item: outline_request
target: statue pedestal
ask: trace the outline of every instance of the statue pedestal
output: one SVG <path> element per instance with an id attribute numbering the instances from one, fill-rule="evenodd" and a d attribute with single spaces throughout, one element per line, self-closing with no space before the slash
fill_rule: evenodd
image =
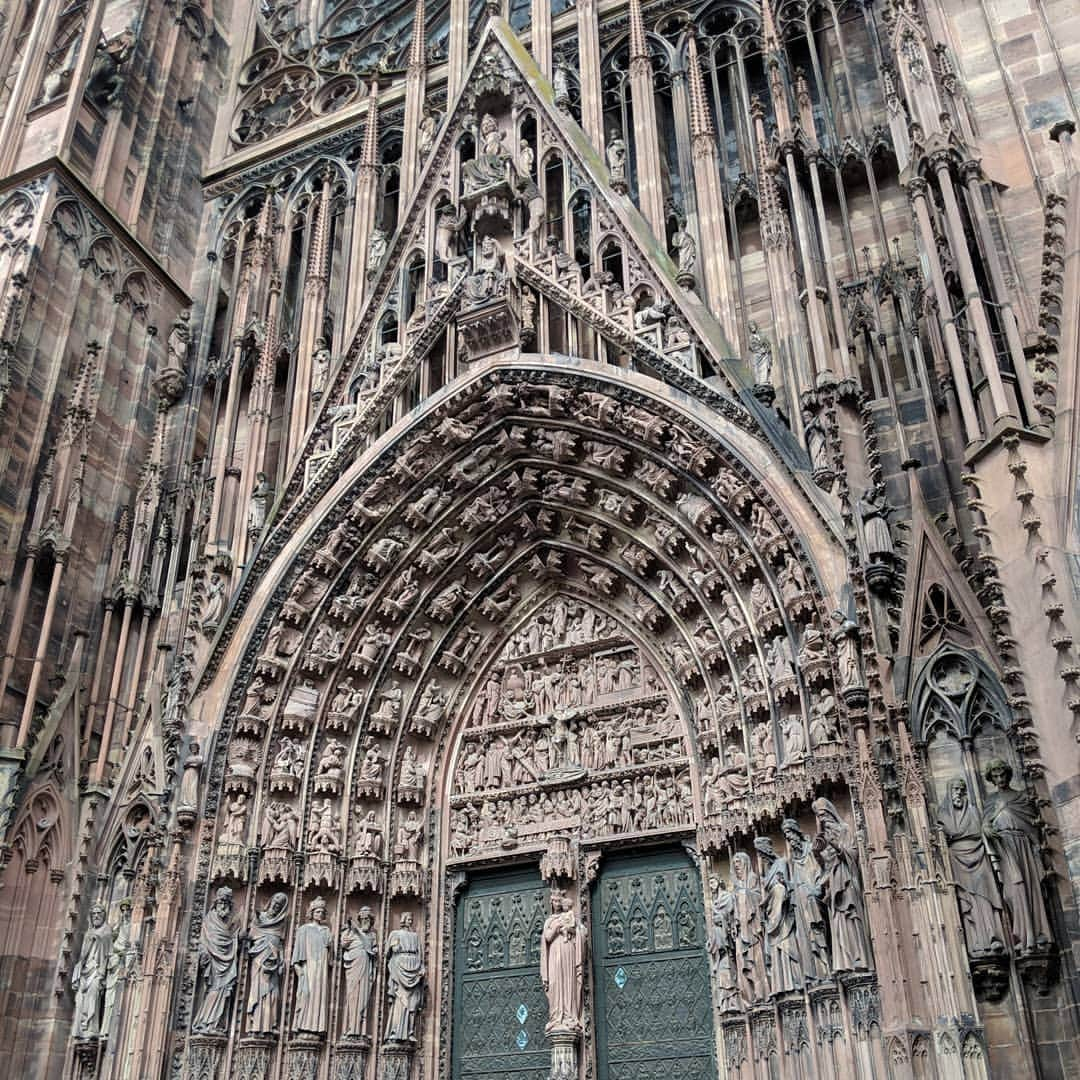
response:
<path id="1" fill-rule="evenodd" d="M 321 1036 L 313 1033 L 301 1033 L 293 1036 L 287 1049 L 286 1064 L 286 1072 L 290 1080 L 315 1080 L 319 1070 L 320 1054 L 323 1040 Z"/>
<path id="2" fill-rule="evenodd" d="M 381 1058 L 381 1066 L 379 1074 L 379 1080 L 410 1080 L 412 1060 L 415 1047 L 413 1043 L 396 1040 L 388 1040 L 383 1044 Z"/>
<path id="3" fill-rule="evenodd" d="M 94 1037 L 89 1038 L 78 1038 L 74 1040 L 73 1048 L 74 1056 L 74 1067 L 73 1076 L 78 1080 L 90 1080 L 96 1075 L 99 1056 L 105 1040 Z"/>
<path id="4" fill-rule="evenodd" d="M 337 1080 L 363 1080 L 367 1072 L 367 1062 L 372 1040 L 367 1036 L 341 1037 L 333 1052 L 332 1076 Z"/>
<path id="5" fill-rule="evenodd" d="M 207 1035 L 194 1035 L 189 1041 L 186 1054 L 184 1076 L 185 1080 L 218 1080 L 227 1040 L 225 1036 Z"/>
<path id="6" fill-rule="evenodd" d="M 237 1047 L 234 1069 L 236 1074 L 242 1076 L 261 1076 L 269 1075 L 275 1051 L 276 1041 L 272 1036 L 245 1036 Z"/>
<path id="7" fill-rule="evenodd" d="M 551 1068 L 548 1080 L 577 1080 L 579 1071 L 577 1050 L 581 1032 L 575 1029 L 555 1029 L 546 1033 L 552 1045 Z"/>

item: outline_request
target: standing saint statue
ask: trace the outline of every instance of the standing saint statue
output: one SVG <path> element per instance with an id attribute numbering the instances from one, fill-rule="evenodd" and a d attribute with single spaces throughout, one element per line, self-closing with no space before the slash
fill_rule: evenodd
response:
<path id="1" fill-rule="evenodd" d="M 745 1005 L 749 1005 L 765 997 L 767 992 L 763 946 L 762 897 L 758 876 L 754 873 L 749 855 L 739 850 L 732 857 L 731 864 L 735 909 L 735 956 L 739 991 Z"/>
<path id="2" fill-rule="evenodd" d="M 1008 912 L 1014 946 L 1020 955 L 1047 948 L 1052 939 L 1041 889 L 1043 873 L 1040 845 L 1040 822 L 1036 804 L 1027 794 L 1011 787 L 1012 769 L 1004 760 L 994 759 L 987 765 L 984 776 L 995 789 L 988 794 L 983 807 L 982 826 L 996 861 L 1003 896 Z"/>
<path id="3" fill-rule="evenodd" d="M 345 993 L 342 1033 L 349 1037 L 364 1036 L 371 993 L 375 977 L 375 966 L 377 954 L 377 938 L 372 928 L 373 920 L 371 909 L 365 905 L 359 911 L 356 923 L 349 917 L 341 933 L 341 957 L 344 969 Z"/>
<path id="4" fill-rule="evenodd" d="M 771 386 L 772 364 L 772 350 L 771 346 L 761 333 L 757 323 L 752 321 L 748 324 L 749 336 L 748 342 L 751 355 L 751 365 L 756 385 Z"/>
<path id="5" fill-rule="evenodd" d="M 976 958 L 990 954 L 1001 955 L 1005 951 L 1001 915 L 1002 904 L 979 812 L 970 799 L 967 783 L 963 778 L 956 777 L 949 781 L 947 796 L 939 808 L 937 823 L 944 833 L 957 890 L 957 898 L 969 956 Z"/>
<path id="6" fill-rule="evenodd" d="M 297 978 L 296 997 L 292 1028 L 294 1032 L 325 1033 L 328 1026 L 330 981 L 329 962 L 332 951 L 332 934 L 326 923 L 327 908 L 324 900 L 317 896 L 308 907 L 309 921 L 298 928 L 292 954 L 292 965 Z"/>
<path id="7" fill-rule="evenodd" d="M 386 1041 L 415 1042 L 416 1021 L 423 997 L 425 972 L 419 936 L 413 929 L 413 916 L 409 911 L 401 914 L 400 927 L 390 933 L 387 943 L 387 957 L 389 1006 L 385 1036 Z"/>
<path id="8" fill-rule="evenodd" d="M 549 1015 L 545 1031 L 579 1031 L 582 1021 L 582 1000 L 587 944 L 586 931 L 574 912 L 570 899 L 560 892 L 553 891 L 551 897 L 552 914 L 545 921 L 542 933 L 540 964 L 541 981 L 548 999 Z"/>
<path id="9" fill-rule="evenodd" d="M 233 892 L 228 886 L 217 889 L 212 906 L 205 916 L 202 925 L 198 958 L 198 968 L 204 984 L 203 1000 L 192 1022 L 192 1031 L 197 1034 L 223 1034 L 227 1025 L 227 1014 L 238 975 L 238 929 L 233 913 Z"/>
<path id="10" fill-rule="evenodd" d="M 776 995 L 803 988 L 803 976 L 800 963 L 796 921 L 792 900 L 789 869 L 786 859 L 778 855 L 768 837 L 756 837 L 753 845 L 761 856 L 763 867 L 763 924 L 766 952 L 768 960 L 770 989 Z"/>
<path id="11" fill-rule="evenodd" d="M 828 949 L 825 926 L 825 914 L 818 896 L 818 882 L 821 876 L 821 868 L 812 850 L 812 842 L 795 819 L 785 819 L 781 824 L 781 830 L 788 844 L 789 883 L 801 967 L 804 977 L 811 982 L 827 979 L 830 973 Z"/>
<path id="12" fill-rule="evenodd" d="M 851 828 L 840 816 L 834 805 L 825 798 L 814 799 L 811 807 L 820 830 L 812 845 L 822 867 L 819 890 L 828 913 L 832 948 L 832 966 L 835 973 L 869 970 L 871 966 L 869 944 L 866 933 L 862 880 L 857 851 Z"/>
<path id="13" fill-rule="evenodd" d="M 739 999 L 734 947 L 735 895 L 719 878 L 713 878 L 710 883 L 712 890 L 711 923 L 708 932 L 707 946 L 715 985 L 717 989 L 717 1006 L 721 1012 L 739 1011 Z"/>
<path id="14" fill-rule="evenodd" d="M 264 909 L 256 914 L 256 919 L 248 934 L 247 951 L 250 958 L 250 980 L 247 1002 L 247 1030 L 252 1033 L 271 1034 L 277 1031 L 277 1018 L 281 989 L 282 972 L 285 966 L 285 952 L 284 939 L 288 905 L 288 896 L 279 891 L 273 895 Z"/>
<path id="15" fill-rule="evenodd" d="M 96 902 L 90 912 L 90 923 L 84 936 L 78 960 L 72 973 L 71 982 L 75 997 L 74 1023 L 73 1032 L 76 1039 L 97 1038 L 101 1033 L 101 1009 L 104 987 L 112 950 L 113 931 L 106 921 L 106 910 L 102 904 Z"/>

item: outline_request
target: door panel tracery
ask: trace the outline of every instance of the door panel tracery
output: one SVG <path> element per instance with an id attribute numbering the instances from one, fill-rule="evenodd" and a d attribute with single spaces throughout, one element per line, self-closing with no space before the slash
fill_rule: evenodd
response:
<path id="1" fill-rule="evenodd" d="M 696 872 L 684 854 L 668 853 L 610 861 L 601 871 L 593 902 L 593 929 L 598 1075 L 601 1080 L 705 1080 L 714 1076 L 712 1011 L 708 967 L 703 945 L 704 931 L 700 884 Z"/>

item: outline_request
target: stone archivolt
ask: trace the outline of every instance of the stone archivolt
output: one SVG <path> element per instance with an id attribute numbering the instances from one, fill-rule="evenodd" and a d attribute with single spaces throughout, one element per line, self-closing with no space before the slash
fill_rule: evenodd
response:
<path id="1" fill-rule="evenodd" d="M 765 827 L 782 806 L 807 805 L 820 790 L 842 791 L 850 762 L 838 735 L 842 725 L 823 592 L 793 527 L 740 456 L 671 404 L 608 382 L 602 369 L 585 365 L 573 373 L 546 362 L 516 363 L 513 371 L 496 367 L 476 377 L 372 458 L 294 555 L 265 614 L 263 637 L 247 644 L 211 763 L 211 784 L 197 888 L 202 897 L 229 883 L 249 912 L 283 887 L 328 897 L 331 926 L 341 925 L 363 905 L 382 904 L 381 933 L 407 911 L 420 917 L 429 952 L 437 949 L 428 897 L 446 893 L 441 877 L 458 865 L 542 852 L 568 873 L 567 847 L 657 835 L 695 837 L 716 851 Z M 206 991 L 197 973 L 188 986 L 196 1006 Z"/>

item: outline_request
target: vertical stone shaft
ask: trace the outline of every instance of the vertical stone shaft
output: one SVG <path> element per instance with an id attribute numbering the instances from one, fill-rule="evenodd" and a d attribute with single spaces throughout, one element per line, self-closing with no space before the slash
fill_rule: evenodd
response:
<path id="1" fill-rule="evenodd" d="M 630 0 L 630 78 L 633 109 L 635 161 L 640 209 L 661 245 L 666 249 L 666 224 L 660 167 L 660 153 L 654 92 L 652 63 L 649 54 L 639 0 Z"/>
<path id="2" fill-rule="evenodd" d="M 579 65 L 581 88 L 582 126 L 600 155 L 604 152 L 603 107 L 601 92 L 600 54 L 597 0 L 580 0 L 577 6 Z"/>
<path id="3" fill-rule="evenodd" d="M 357 169 L 353 223 L 350 286 L 346 300 L 345 333 L 350 334 L 358 316 L 367 287 L 368 274 L 375 269 L 367 265 L 368 247 L 375 224 L 374 219 L 378 201 L 377 145 L 378 133 L 378 84 L 373 80 L 368 98 L 368 113 L 362 153 Z"/>
<path id="4" fill-rule="evenodd" d="M 402 158 L 400 214 L 404 214 L 411 195 L 415 188 L 421 164 L 418 155 L 418 139 L 421 122 L 423 118 L 426 89 L 426 36 L 424 0 L 417 0 L 415 10 L 411 44 L 405 79 L 405 114 Z"/>

